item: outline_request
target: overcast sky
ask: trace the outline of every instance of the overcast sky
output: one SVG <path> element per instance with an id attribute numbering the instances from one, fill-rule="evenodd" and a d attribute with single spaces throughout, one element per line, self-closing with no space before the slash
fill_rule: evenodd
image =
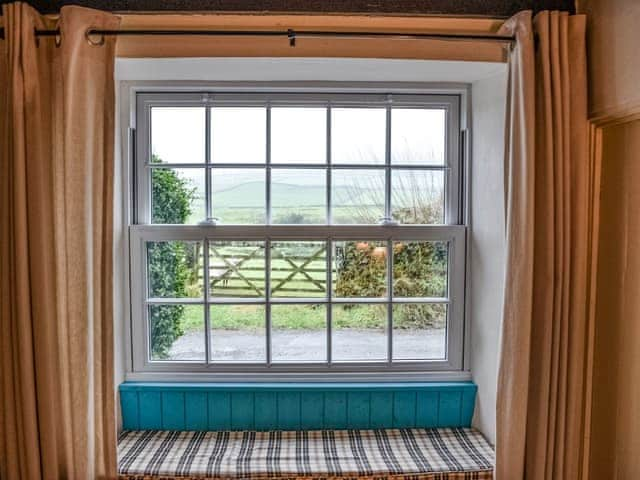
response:
<path id="1" fill-rule="evenodd" d="M 271 107 L 271 163 L 323 163 L 326 159 L 326 108 L 309 108 Z M 212 109 L 211 119 L 212 163 L 264 163 L 266 159 L 266 109 L 261 107 L 217 107 Z M 331 143 L 333 163 L 384 163 L 385 141 L 385 110 L 378 108 L 333 108 L 331 114 Z M 168 163 L 205 163 L 205 109 L 198 107 L 157 107 L 152 109 L 152 152 Z M 442 164 L 444 160 L 444 110 L 392 109 L 392 162 L 418 164 Z M 221 172 L 220 181 L 214 181 L 214 190 L 223 189 L 257 178 L 227 171 Z M 278 182 L 302 185 L 313 184 L 320 176 L 289 171 L 287 175 L 279 175 Z M 183 171 L 183 175 L 190 177 L 196 183 L 203 183 L 203 173 L 195 171 Z M 343 177 L 337 175 L 335 181 L 339 183 Z"/>

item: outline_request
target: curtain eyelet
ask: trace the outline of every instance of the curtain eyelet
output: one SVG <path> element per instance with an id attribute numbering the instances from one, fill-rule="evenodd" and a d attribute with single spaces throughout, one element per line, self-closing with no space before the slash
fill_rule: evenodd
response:
<path id="1" fill-rule="evenodd" d="M 100 46 L 104 45 L 105 41 L 105 35 L 95 33 L 95 27 L 91 27 L 85 31 L 85 37 L 88 43 L 93 46 Z"/>

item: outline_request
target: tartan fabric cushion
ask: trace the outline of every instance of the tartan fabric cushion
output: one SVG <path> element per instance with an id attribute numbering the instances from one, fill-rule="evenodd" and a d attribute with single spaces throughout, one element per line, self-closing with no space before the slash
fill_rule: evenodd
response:
<path id="1" fill-rule="evenodd" d="M 492 478 L 494 455 L 492 449 L 479 432 L 465 428 L 438 429 L 341 430 L 337 431 L 273 431 L 267 432 L 245 431 L 232 432 L 140 431 L 125 431 L 120 435 L 118 451 L 120 479 L 171 479 L 175 478 L 204 479 L 327 479 L 488 480 Z"/>

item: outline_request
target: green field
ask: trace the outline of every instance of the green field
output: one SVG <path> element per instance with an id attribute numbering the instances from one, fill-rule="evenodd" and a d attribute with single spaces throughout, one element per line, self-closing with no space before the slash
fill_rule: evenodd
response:
<path id="1" fill-rule="evenodd" d="M 300 186 L 274 182 L 272 186 L 272 223 L 312 223 L 319 224 L 326 223 L 326 192 L 324 186 Z M 214 216 L 220 218 L 222 223 L 233 224 L 256 224 L 265 223 L 265 197 L 264 184 L 260 182 L 248 182 L 223 190 L 214 192 L 212 199 Z M 333 189 L 333 219 L 339 223 L 375 223 L 384 211 L 384 201 L 381 196 L 382 194 L 371 188 L 361 188 L 356 191 L 349 187 L 338 187 Z M 195 222 L 203 213 L 203 208 L 198 208 L 189 220 Z M 200 198 L 193 202 L 201 206 L 204 201 Z"/>
<path id="2" fill-rule="evenodd" d="M 271 289 L 273 297 L 326 297 L 326 255 L 324 242 L 272 242 L 271 247 Z M 265 261 L 264 242 L 226 242 L 226 243 L 210 243 L 210 277 L 213 297 L 235 296 L 246 297 L 263 297 L 265 286 Z"/>
<path id="3" fill-rule="evenodd" d="M 318 224 L 326 223 L 326 192 L 324 186 L 301 186 L 282 183 L 272 183 L 272 223 L 301 224 L 305 223 Z M 212 198 L 213 216 L 219 218 L 222 224 L 262 224 L 266 222 L 264 182 L 247 182 L 222 190 L 214 191 Z M 334 186 L 332 190 L 332 222 L 337 223 L 351 224 L 358 223 L 376 223 L 384 213 L 384 186 L 375 187 L 365 186 L 351 186 Z M 195 191 L 191 206 L 191 213 L 186 223 L 197 224 L 205 218 L 204 192 Z M 404 191 L 395 191 L 393 196 L 394 204 L 406 206 L 426 201 L 424 198 L 413 199 L 414 192 L 411 188 Z M 439 221 L 441 214 L 440 193 L 426 193 L 430 199 L 430 208 L 435 209 L 431 221 Z M 407 211 L 414 211 L 415 207 L 409 207 Z"/>

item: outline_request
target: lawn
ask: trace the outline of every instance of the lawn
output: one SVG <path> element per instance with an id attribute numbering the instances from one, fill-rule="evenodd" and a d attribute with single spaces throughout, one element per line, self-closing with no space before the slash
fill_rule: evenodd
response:
<path id="1" fill-rule="evenodd" d="M 265 328 L 265 311 L 264 306 L 252 305 L 216 305 L 211 307 L 211 323 L 213 328 L 229 330 L 252 330 Z M 293 329 L 317 329 L 324 328 L 326 323 L 324 307 L 319 308 L 306 305 L 287 305 L 287 308 L 278 310 L 278 323 L 282 328 Z M 203 329 L 203 306 L 185 306 L 185 312 L 182 325 L 185 332 Z"/>
<path id="2" fill-rule="evenodd" d="M 213 305 L 211 309 L 210 319 L 213 328 L 228 330 L 256 330 L 265 328 L 265 311 L 263 305 Z M 323 305 L 277 305 L 272 312 L 274 326 L 280 329 L 301 330 L 299 329 L 311 330 L 324 329 L 326 325 L 326 313 Z M 331 325 L 335 328 L 370 329 L 378 328 L 383 329 L 386 325 L 386 307 L 382 305 L 352 305 L 344 306 L 334 306 Z M 416 317 L 422 318 L 428 308 L 430 316 L 436 316 L 444 318 L 446 314 L 446 307 L 442 305 L 409 305 L 398 308 L 394 316 L 394 324 L 396 328 L 419 328 L 423 326 L 416 322 Z M 188 305 L 185 307 L 181 325 L 185 333 L 202 330 L 204 325 L 204 311 L 202 306 Z"/>
<path id="3" fill-rule="evenodd" d="M 265 312 L 263 306 L 251 305 L 216 305 L 211 307 L 211 323 L 214 328 L 230 330 L 242 330 L 263 329 L 265 325 Z M 298 305 L 277 306 L 276 320 L 279 328 L 290 329 L 321 329 L 326 327 L 326 316 L 324 306 Z M 370 306 L 355 306 L 345 308 L 339 305 L 341 311 L 333 323 L 336 328 L 376 328 L 379 324 L 379 314 L 372 314 Z M 200 330 L 203 325 L 203 307 L 190 305 L 185 307 L 182 325 L 185 332 Z M 384 306 L 373 306 L 374 309 L 384 310 Z"/>

